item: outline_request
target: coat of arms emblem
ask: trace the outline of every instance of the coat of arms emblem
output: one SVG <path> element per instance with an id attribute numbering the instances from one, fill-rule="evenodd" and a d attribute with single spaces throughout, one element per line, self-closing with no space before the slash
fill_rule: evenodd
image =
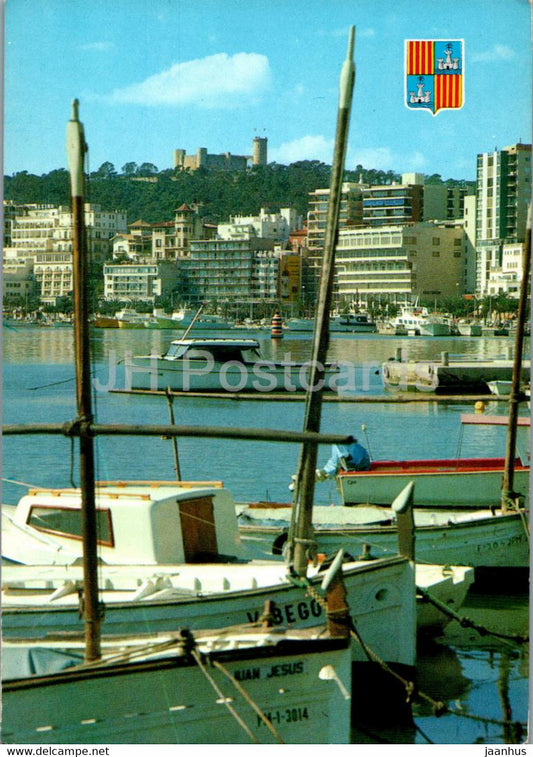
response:
<path id="1" fill-rule="evenodd" d="M 406 40 L 405 47 L 405 103 L 408 108 L 429 110 L 434 115 L 445 109 L 460 109 L 464 102 L 464 40 Z"/>

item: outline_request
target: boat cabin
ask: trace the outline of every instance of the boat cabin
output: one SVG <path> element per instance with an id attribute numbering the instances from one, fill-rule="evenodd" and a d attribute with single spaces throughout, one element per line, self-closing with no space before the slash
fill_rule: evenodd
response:
<path id="1" fill-rule="evenodd" d="M 218 483 L 155 482 L 112 482 L 97 485 L 96 494 L 98 545 L 98 555 L 102 562 L 112 564 L 166 564 L 234 561 L 243 557 L 232 495 Z M 80 489 L 45 489 L 31 491 L 20 500 L 11 517 L 5 513 L 2 551 L 4 560 L 25 564 L 36 564 L 36 551 L 44 564 L 69 564 L 82 555 Z"/>
<path id="2" fill-rule="evenodd" d="M 224 364 L 233 361 L 246 364 L 258 362 L 262 360 L 259 348 L 259 341 L 251 339 L 194 339 L 172 340 L 168 350 L 162 359 L 169 360 L 196 359 L 205 359 L 206 352 L 210 354 L 215 362 Z"/>

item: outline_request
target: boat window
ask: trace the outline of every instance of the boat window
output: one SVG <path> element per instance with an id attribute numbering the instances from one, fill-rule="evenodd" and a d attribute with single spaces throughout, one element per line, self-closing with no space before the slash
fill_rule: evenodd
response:
<path id="1" fill-rule="evenodd" d="M 78 539 L 82 539 L 82 518 L 80 509 L 51 507 L 45 506 L 32 506 L 28 515 L 27 524 L 37 530 Z M 98 543 L 108 546 L 114 546 L 111 518 L 111 512 L 107 509 L 97 509 L 96 514 Z"/>
<path id="2" fill-rule="evenodd" d="M 171 344 L 166 354 L 166 357 L 181 357 L 186 350 L 186 346 L 177 344 Z"/>
<path id="3" fill-rule="evenodd" d="M 210 348 L 210 352 L 211 352 L 215 361 L 218 362 L 223 363 L 231 361 L 243 362 L 243 357 L 241 349 L 238 347 L 225 346 L 221 347 Z"/>

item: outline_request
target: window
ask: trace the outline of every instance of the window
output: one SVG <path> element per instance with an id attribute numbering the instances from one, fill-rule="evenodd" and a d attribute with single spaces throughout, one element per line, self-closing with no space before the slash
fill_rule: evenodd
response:
<path id="1" fill-rule="evenodd" d="M 27 524 L 40 531 L 49 532 L 62 536 L 80 539 L 82 538 L 82 525 L 81 510 L 77 508 L 63 508 L 43 506 L 32 506 L 28 517 Z M 110 511 L 106 509 L 97 509 L 96 515 L 97 522 L 98 543 L 108 546 L 114 546 Z"/>

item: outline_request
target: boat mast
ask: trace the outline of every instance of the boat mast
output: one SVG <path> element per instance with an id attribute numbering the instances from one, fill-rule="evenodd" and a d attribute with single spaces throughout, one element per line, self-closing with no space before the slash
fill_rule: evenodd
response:
<path id="1" fill-rule="evenodd" d="M 87 150 L 83 127 L 78 118 L 78 100 L 73 100 L 72 115 L 66 129 L 66 147 L 71 183 L 71 207 L 73 222 L 73 271 L 76 386 L 77 415 L 76 422 L 79 439 L 79 455 L 83 554 L 83 590 L 85 629 L 85 658 L 88 663 L 100 658 L 100 615 L 98 603 L 97 566 L 97 539 L 95 493 L 95 471 L 93 437 L 90 430 L 93 419 L 91 404 L 91 387 L 87 274 L 87 250 L 84 211 L 84 157 Z"/>
<path id="2" fill-rule="evenodd" d="M 347 141 L 355 73 L 353 58 L 355 35 L 355 26 L 350 28 L 347 55 L 340 74 L 339 99 L 335 141 L 321 275 L 321 281 L 315 322 L 309 383 L 307 394 L 303 430 L 316 432 L 320 430 L 322 395 L 329 338 L 329 318 L 332 297 L 335 249 L 338 233 L 338 224 Z M 294 503 L 289 531 L 287 559 L 291 570 L 301 576 L 305 576 L 309 559 L 316 557 L 316 545 L 313 540 L 312 515 L 317 454 L 317 444 L 313 442 L 304 442 L 301 449 L 296 480 Z"/>
<path id="3" fill-rule="evenodd" d="M 528 210 L 524 248 L 524 256 L 522 277 L 519 302 L 518 306 L 513 368 L 511 390 L 509 400 L 509 411 L 506 447 L 505 465 L 502 488 L 501 510 L 506 512 L 511 504 L 514 494 L 514 464 L 516 452 L 516 445 L 522 364 L 523 344 L 527 300 L 531 263 L 531 205 Z"/>

